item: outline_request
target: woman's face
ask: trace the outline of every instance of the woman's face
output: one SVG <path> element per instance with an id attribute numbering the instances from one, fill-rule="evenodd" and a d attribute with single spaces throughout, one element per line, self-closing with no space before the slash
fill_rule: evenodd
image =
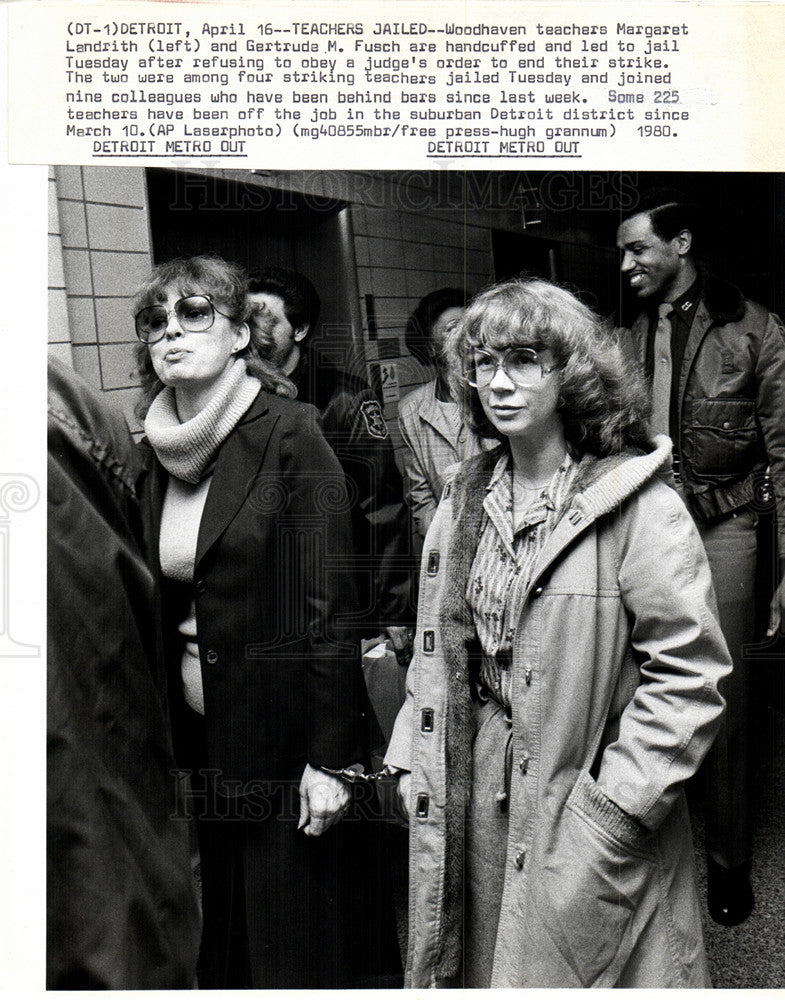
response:
<path id="1" fill-rule="evenodd" d="M 249 340 L 249 330 L 247 324 L 237 324 L 217 310 L 224 308 L 220 302 L 214 301 L 214 319 L 209 328 L 200 332 L 188 332 L 183 329 L 175 313 L 175 304 L 183 297 L 178 289 L 170 286 L 166 291 L 166 298 L 160 303 L 169 314 L 164 336 L 159 340 L 147 346 L 155 373 L 164 385 L 185 388 L 190 387 L 201 390 L 217 382 L 226 370 L 235 354 L 246 346 Z"/>
<path id="2" fill-rule="evenodd" d="M 499 433 L 510 439 L 525 438 L 534 443 L 547 440 L 553 432 L 562 433 L 563 424 L 557 409 L 559 394 L 560 372 L 555 370 L 530 381 L 525 386 L 517 385 L 500 363 L 508 352 L 487 347 L 482 351 L 497 362 L 496 371 L 487 383 L 477 387 L 480 402 L 489 421 Z M 546 349 L 535 352 L 543 368 L 547 369 L 554 365 L 554 359 L 550 351 Z"/>
<path id="3" fill-rule="evenodd" d="M 455 306 L 444 310 L 438 317 L 431 327 L 431 347 L 435 355 L 438 354 L 443 347 L 447 333 L 461 321 L 465 310 L 459 306 Z"/>

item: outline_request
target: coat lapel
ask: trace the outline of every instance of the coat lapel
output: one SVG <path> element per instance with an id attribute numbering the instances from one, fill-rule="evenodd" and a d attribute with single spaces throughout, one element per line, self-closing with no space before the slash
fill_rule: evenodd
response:
<path id="1" fill-rule="evenodd" d="M 678 413 L 681 415 L 688 377 L 699 348 L 713 321 L 705 302 L 702 297 L 697 309 L 689 332 L 680 374 L 679 387 Z"/>
<path id="2" fill-rule="evenodd" d="M 420 419 L 432 426 L 452 447 L 455 439 L 455 428 L 445 416 L 436 399 L 434 383 L 430 383 L 428 396 L 419 412 Z"/>
<path id="3" fill-rule="evenodd" d="M 261 392 L 253 404 L 220 448 L 200 525 L 195 562 L 197 566 L 209 549 L 221 536 L 244 503 L 253 486 L 259 469 L 264 459 L 272 431 L 278 418 L 269 412 L 265 393 Z"/>

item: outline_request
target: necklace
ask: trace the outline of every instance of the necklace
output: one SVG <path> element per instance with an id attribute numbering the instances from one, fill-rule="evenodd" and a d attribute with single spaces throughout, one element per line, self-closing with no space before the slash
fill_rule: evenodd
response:
<path id="1" fill-rule="evenodd" d="M 524 493 L 528 494 L 541 491 L 550 483 L 552 477 L 538 484 L 528 484 L 523 481 L 517 476 L 513 474 L 513 493 Z"/>

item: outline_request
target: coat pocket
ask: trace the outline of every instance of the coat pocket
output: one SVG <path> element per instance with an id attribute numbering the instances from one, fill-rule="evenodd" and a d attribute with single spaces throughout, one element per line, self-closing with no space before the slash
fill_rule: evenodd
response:
<path id="1" fill-rule="evenodd" d="M 535 917 L 531 929 L 537 944 L 534 950 L 535 980 L 545 985 L 570 985 L 586 987 L 616 987 L 634 945 L 637 923 L 633 920 L 655 877 L 655 862 L 650 833 L 606 798 L 587 773 L 582 773 L 568 798 L 543 860 L 543 871 L 537 875 Z"/>
<path id="2" fill-rule="evenodd" d="M 697 477 L 737 479 L 748 471 L 758 459 L 758 435 L 755 404 L 754 400 L 745 398 L 713 398 L 693 400 L 686 413 L 684 436 L 692 437 L 691 460 L 692 473 Z"/>

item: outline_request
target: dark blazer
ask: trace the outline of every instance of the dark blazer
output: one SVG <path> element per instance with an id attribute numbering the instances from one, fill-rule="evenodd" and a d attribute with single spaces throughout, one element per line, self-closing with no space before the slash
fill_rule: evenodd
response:
<path id="1" fill-rule="evenodd" d="M 318 428 L 314 408 L 262 392 L 219 450 L 199 530 L 193 587 L 176 586 L 161 580 L 158 553 L 161 512 L 168 476 L 144 441 L 147 471 L 141 486 L 147 541 L 153 565 L 157 567 L 163 609 L 163 642 L 169 670 L 170 695 L 177 738 L 177 714 L 183 707 L 177 625 L 186 615 L 190 600 L 194 597 L 204 691 L 208 766 L 219 771 L 228 794 L 241 794 L 248 782 L 298 779 L 306 762 L 338 768 L 358 759 L 362 680 L 359 657 L 351 627 L 355 607 L 349 505 L 341 468 Z"/>

